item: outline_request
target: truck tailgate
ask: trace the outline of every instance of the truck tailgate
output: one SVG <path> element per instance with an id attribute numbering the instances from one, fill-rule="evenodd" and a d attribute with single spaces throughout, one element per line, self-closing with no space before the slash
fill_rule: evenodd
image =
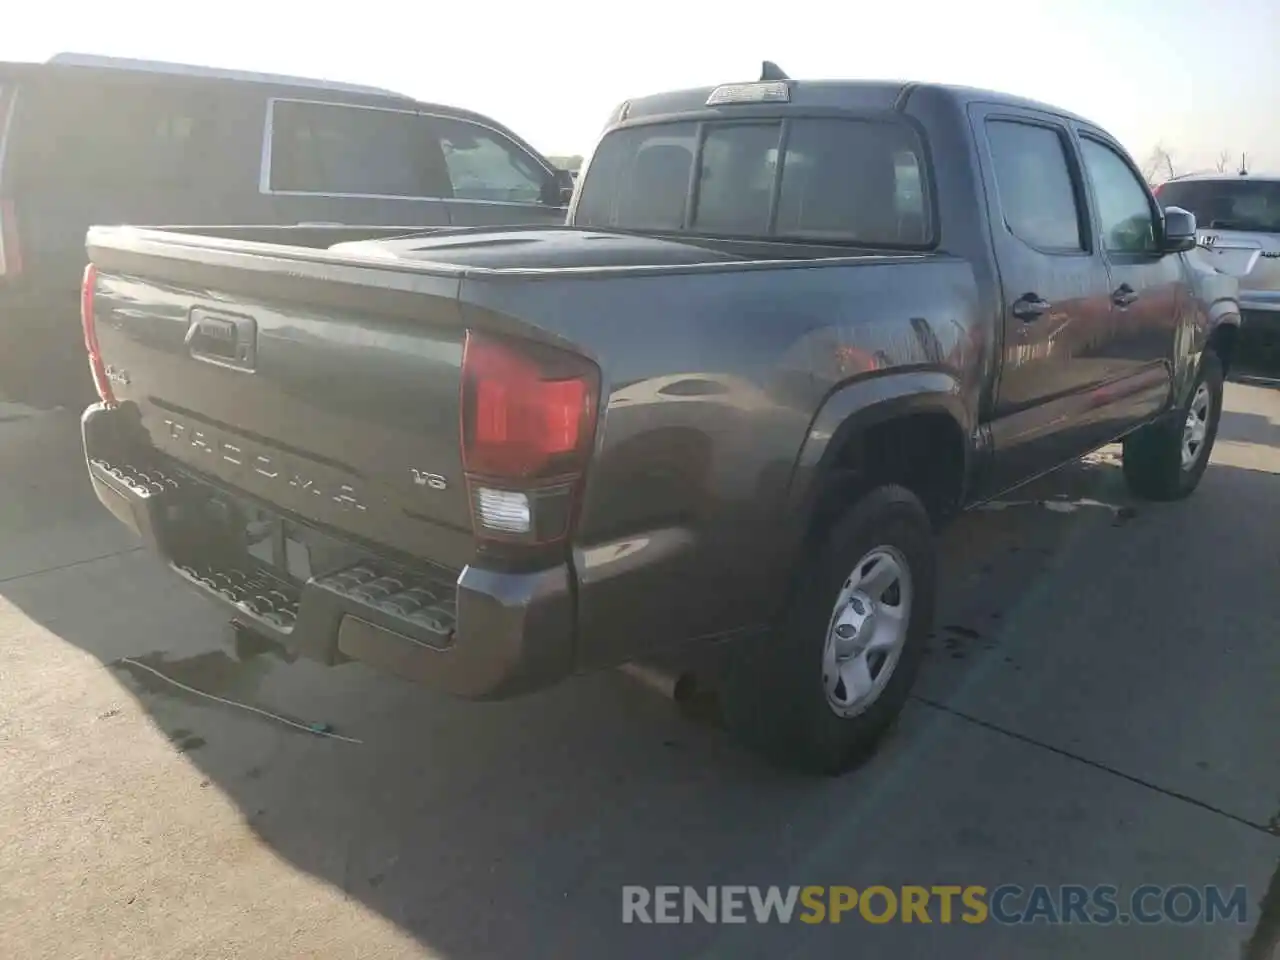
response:
<path id="1" fill-rule="evenodd" d="M 383 267 L 326 267 L 324 253 L 233 243 L 222 249 L 201 240 L 195 253 L 178 245 L 96 243 L 91 232 L 89 250 L 97 271 L 94 311 L 99 348 L 117 401 L 135 405 L 154 446 L 187 468 L 315 524 L 376 543 L 457 572 L 467 563 L 474 547 L 459 442 L 459 385 L 464 337 L 457 298 L 459 279 L 448 272 L 391 273 Z"/>

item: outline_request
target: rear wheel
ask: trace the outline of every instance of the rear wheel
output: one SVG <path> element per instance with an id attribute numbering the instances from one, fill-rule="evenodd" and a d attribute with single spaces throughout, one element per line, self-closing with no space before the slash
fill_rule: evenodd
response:
<path id="1" fill-rule="evenodd" d="M 899 715 L 917 674 L 934 607 L 935 562 L 930 520 L 918 497 L 902 487 L 888 486 L 871 491 L 841 518 L 799 573 L 796 590 L 778 628 L 770 635 L 734 651 L 723 693 L 725 719 L 742 742 L 779 764 L 813 773 L 838 774 L 865 760 Z"/>
<path id="2" fill-rule="evenodd" d="M 1166 501 L 1184 498 L 1194 491 L 1206 470 L 1216 436 L 1222 408 L 1223 376 L 1221 363 L 1216 353 L 1210 351 L 1203 355 L 1200 372 L 1187 402 L 1175 417 L 1145 427 L 1126 438 L 1123 444 L 1123 472 L 1129 488 L 1136 495 L 1148 500 Z"/>

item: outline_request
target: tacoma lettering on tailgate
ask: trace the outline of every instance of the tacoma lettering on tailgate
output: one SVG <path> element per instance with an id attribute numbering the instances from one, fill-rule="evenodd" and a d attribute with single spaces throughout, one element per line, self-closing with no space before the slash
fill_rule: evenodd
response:
<path id="1" fill-rule="evenodd" d="M 264 446 L 240 437 L 229 438 L 219 431 L 204 425 L 197 428 L 172 418 L 165 418 L 159 445 L 168 453 L 185 463 L 251 490 L 269 490 L 268 496 L 284 505 L 293 505 L 303 510 L 310 499 L 316 498 L 324 504 L 345 511 L 366 511 L 367 507 L 356 487 L 354 477 L 343 476 L 340 470 L 274 451 L 267 452 Z"/>

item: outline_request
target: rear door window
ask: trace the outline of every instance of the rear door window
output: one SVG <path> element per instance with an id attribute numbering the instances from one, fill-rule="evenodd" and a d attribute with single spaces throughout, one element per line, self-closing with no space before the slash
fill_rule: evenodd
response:
<path id="1" fill-rule="evenodd" d="M 986 125 L 1000 207 L 1007 229 L 1026 244 L 1044 253 L 1083 251 L 1080 209 L 1067 159 L 1065 133 L 1058 128 L 1026 122 L 990 119 Z"/>
<path id="2" fill-rule="evenodd" d="M 282 99 L 272 101 L 268 187 L 274 192 L 335 196 L 426 198 L 448 197 L 451 189 L 445 160 L 426 120 L 414 111 Z"/>

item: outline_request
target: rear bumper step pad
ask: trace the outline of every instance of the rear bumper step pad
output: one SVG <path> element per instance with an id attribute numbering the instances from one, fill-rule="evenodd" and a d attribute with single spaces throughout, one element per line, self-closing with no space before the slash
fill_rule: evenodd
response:
<path id="1" fill-rule="evenodd" d="M 94 404 L 81 418 L 90 478 L 99 500 L 161 557 L 180 578 L 229 609 L 231 615 L 305 656 L 330 665 L 356 659 L 422 684 L 467 698 L 501 698 L 545 686 L 573 672 L 573 607 L 567 566 L 527 574 L 508 574 L 469 567 L 448 583 L 351 544 L 359 560 L 298 583 L 245 553 L 230 559 L 211 550 L 193 550 L 190 524 L 183 525 L 192 505 L 214 496 L 214 487 L 166 463 L 162 456 L 137 444 L 120 444 L 117 425 L 109 421 L 120 412 Z"/>
<path id="2" fill-rule="evenodd" d="M 200 494 L 199 483 L 150 464 L 117 466 L 99 458 L 88 462 L 95 487 L 103 485 L 129 509 L 134 529 L 167 560 L 174 572 L 201 591 L 235 608 L 237 616 L 280 641 L 313 637 L 326 637 L 323 649 L 302 650 L 329 664 L 342 660 L 336 641 L 343 616 L 353 615 L 374 626 L 381 626 L 426 648 L 444 651 L 452 644 L 456 627 L 453 583 L 433 583 L 371 557 L 299 585 L 246 557 L 244 563 L 218 562 L 189 556 L 167 534 L 184 500 Z"/>

